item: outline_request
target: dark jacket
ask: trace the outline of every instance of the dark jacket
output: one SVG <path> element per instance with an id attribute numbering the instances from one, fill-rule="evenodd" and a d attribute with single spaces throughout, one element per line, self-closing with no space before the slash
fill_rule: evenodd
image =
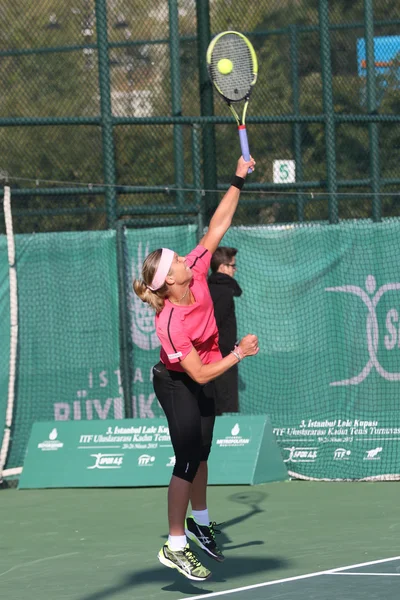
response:
<path id="1" fill-rule="evenodd" d="M 221 352 L 223 356 L 228 355 L 233 348 L 237 339 L 237 328 L 234 301 L 234 297 L 238 297 L 242 294 L 242 290 L 235 279 L 228 275 L 218 272 L 210 275 L 208 279 L 209 288 L 213 302 L 216 322 L 219 333 L 219 343 Z"/>

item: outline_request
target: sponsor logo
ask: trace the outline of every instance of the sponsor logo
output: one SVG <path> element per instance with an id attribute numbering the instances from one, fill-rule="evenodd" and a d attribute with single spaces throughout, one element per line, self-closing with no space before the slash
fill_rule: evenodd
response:
<path id="1" fill-rule="evenodd" d="M 284 459 L 284 462 L 300 463 L 308 463 L 315 462 L 317 457 L 318 449 L 317 447 L 305 447 L 301 448 L 297 447 L 286 447 L 283 449 L 289 452 L 288 458 Z"/>
<path id="2" fill-rule="evenodd" d="M 196 530 L 197 530 L 195 534 L 197 539 L 203 544 L 207 546 L 209 543 L 210 545 L 210 537 L 204 534 L 199 525 L 195 522 L 194 523 Z"/>
<path id="3" fill-rule="evenodd" d="M 138 461 L 138 466 L 143 467 L 149 466 L 153 466 L 153 465 L 155 461 L 155 456 L 152 456 L 147 454 L 143 454 L 139 456 Z"/>
<path id="4" fill-rule="evenodd" d="M 171 360 L 178 358 L 180 358 L 182 355 L 182 351 L 181 353 L 180 351 L 175 353 L 169 354 L 168 353 L 168 358 Z"/>
<path id="5" fill-rule="evenodd" d="M 369 360 L 361 371 L 356 375 L 347 379 L 331 382 L 330 386 L 340 386 L 357 385 L 365 380 L 374 367 L 379 375 L 383 378 L 389 381 L 400 381 L 400 372 L 388 372 L 384 368 L 378 361 L 377 354 L 379 343 L 379 329 L 376 311 L 377 304 L 386 292 L 400 290 L 400 283 L 389 283 L 382 286 L 376 291 L 376 281 L 374 275 L 368 275 L 365 283 L 366 291 L 359 286 L 347 285 L 325 288 L 326 292 L 338 292 L 350 294 L 357 296 L 364 303 L 368 310 L 366 322 L 366 329 L 367 345 L 369 356 Z M 398 335 L 397 330 L 394 324 L 399 321 L 399 315 L 396 309 L 392 308 L 387 314 L 386 319 L 386 326 L 388 333 L 384 339 L 385 346 L 387 350 L 392 350 L 396 345 Z"/>
<path id="6" fill-rule="evenodd" d="M 171 456 L 170 458 L 169 456 L 169 462 L 167 463 L 166 464 L 167 467 L 174 467 L 176 462 L 176 458 L 175 456 Z"/>
<path id="7" fill-rule="evenodd" d="M 366 455 L 364 458 L 364 460 L 380 460 L 381 458 L 380 453 L 382 452 L 383 448 L 381 447 L 377 447 L 377 448 L 369 450 L 366 451 Z"/>
<path id="8" fill-rule="evenodd" d="M 347 450 L 343 448 L 337 448 L 334 452 L 334 460 L 349 460 L 349 458 L 351 454 L 351 450 Z"/>
<path id="9" fill-rule="evenodd" d="M 240 428 L 238 423 L 232 428 L 231 433 L 232 436 L 237 436 L 240 432 Z"/>
<path id="10" fill-rule="evenodd" d="M 49 435 L 49 439 L 42 442 L 38 444 L 38 448 L 42 450 L 43 451 L 55 451 L 63 447 L 64 444 L 58 440 L 57 441 L 58 434 L 57 429 L 53 428 Z"/>
<path id="11" fill-rule="evenodd" d="M 87 467 L 88 470 L 95 469 L 120 469 L 122 465 L 123 461 L 124 454 L 108 454 L 99 453 L 95 454 L 90 454 L 95 460 L 93 465 Z"/>
<path id="12" fill-rule="evenodd" d="M 240 428 L 237 422 L 232 429 L 231 434 L 223 438 L 216 440 L 216 444 L 221 447 L 240 447 L 245 446 L 250 443 L 250 438 L 245 438 L 239 435 L 240 433 Z"/>

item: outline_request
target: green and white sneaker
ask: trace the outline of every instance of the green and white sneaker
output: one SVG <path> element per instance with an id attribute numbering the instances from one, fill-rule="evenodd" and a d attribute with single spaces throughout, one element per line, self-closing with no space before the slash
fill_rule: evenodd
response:
<path id="1" fill-rule="evenodd" d="M 170 568 L 177 569 L 181 574 L 189 579 L 197 581 L 202 581 L 206 580 L 211 576 L 211 572 L 205 567 L 201 563 L 194 552 L 190 550 L 188 543 L 182 551 L 172 551 L 167 542 L 161 549 L 158 554 L 158 558 L 161 563 Z"/>
<path id="2" fill-rule="evenodd" d="M 221 533 L 216 527 L 218 525 L 214 522 L 210 522 L 209 526 L 200 525 L 195 521 L 194 517 L 190 516 L 186 520 L 185 532 L 187 537 L 195 543 L 205 552 L 210 556 L 219 562 L 223 562 L 225 558 L 218 546 L 215 539 L 215 533 Z"/>

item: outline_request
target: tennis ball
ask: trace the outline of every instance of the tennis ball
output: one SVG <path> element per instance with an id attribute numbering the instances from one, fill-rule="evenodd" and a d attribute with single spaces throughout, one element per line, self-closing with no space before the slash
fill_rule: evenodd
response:
<path id="1" fill-rule="evenodd" d="M 218 64 L 217 66 L 220 73 L 225 75 L 231 73 L 233 68 L 233 64 L 232 61 L 226 58 L 225 58 L 218 60 Z"/>

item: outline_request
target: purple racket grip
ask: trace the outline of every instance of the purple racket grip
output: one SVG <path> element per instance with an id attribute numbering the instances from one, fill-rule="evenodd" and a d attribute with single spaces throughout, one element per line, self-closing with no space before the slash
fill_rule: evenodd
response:
<path id="1" fill-rule="evenodd" d="M 250 159 L 250 154 L 246 126 L 244 125 L 239 125 L 238 128 L 239 135 L 241 148 L 243 158 L 247 161 L 251 160 Z M 248 169 L 248 173 L 252 173 L 252 169 Z"/>

